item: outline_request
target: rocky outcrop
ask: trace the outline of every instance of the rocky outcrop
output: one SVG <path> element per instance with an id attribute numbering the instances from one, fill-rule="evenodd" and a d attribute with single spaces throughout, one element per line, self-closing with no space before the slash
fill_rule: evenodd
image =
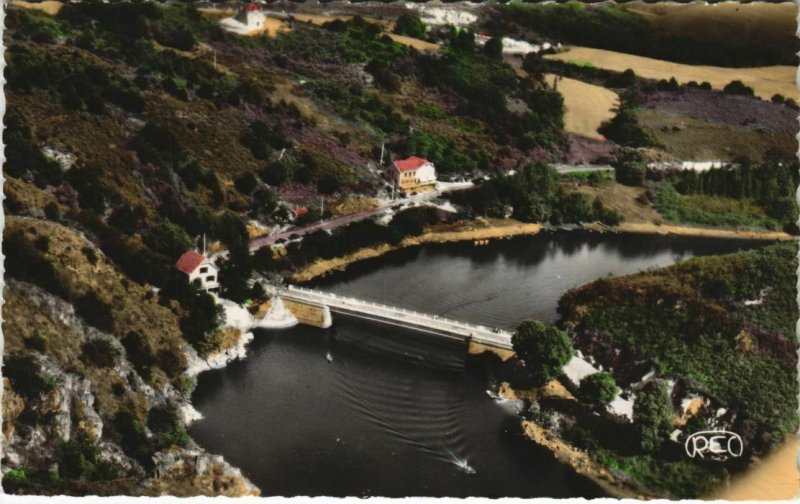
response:
<path id="1" fill-rule="evenodd" d="M 152 496 L 167 495 L 184 497 L 200 495 L 213 496 L 260 496 L 260 490 L 241 474 L 241 471 L 228 464 L 221 456 L 209 454 L 201 449 L 174 449 L 161 451 L 156 457 L 156 466 L 153 477 L 144 482 L 144 494 Z"/>

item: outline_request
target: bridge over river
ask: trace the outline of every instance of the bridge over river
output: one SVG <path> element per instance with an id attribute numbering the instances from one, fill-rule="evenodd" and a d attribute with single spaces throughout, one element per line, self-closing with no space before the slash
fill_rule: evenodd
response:
<path id="1" fill-rule="evenodd" d="M 446 337 L 505 350 L 512 350 L 511 338 L 513 333 L 505 330 L 448 319 L 436 315 L 428 314 L 368 301 L 290 285 L 286 288 L 271 286 L 267 289 L 268 294 L 279 296 L 286 301 L 319 307 L 330 312 L 339 313 Z"/>

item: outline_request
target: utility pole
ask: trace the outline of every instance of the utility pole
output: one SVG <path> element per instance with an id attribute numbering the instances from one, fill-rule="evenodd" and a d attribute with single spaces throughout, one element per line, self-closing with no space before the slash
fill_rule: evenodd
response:
<path id="1" fill-rule="evenodd" d="M 380 160 L 379 162 L 381 166 L 383 165 L 385 145 L 385 142 L 383 142 L 381 148 Z"/>

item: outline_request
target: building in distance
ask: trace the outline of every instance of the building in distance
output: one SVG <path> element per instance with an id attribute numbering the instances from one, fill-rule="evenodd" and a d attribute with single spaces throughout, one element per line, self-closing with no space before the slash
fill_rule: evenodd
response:
<path id="1" fill-rule="evenodd" d="M 420 157 L 413 156 L 406 159 L 398 160 L 393 161 L 387 168 L 385 176 L 387 180 L 392 186 L 394 190 L 407 194 L 424 192 L 435 188 L 436 182 L 436 173 L 434 164 L 432 162 Z"/>
<path id="2" fill-rule="evenodd" d="M 194 250 L 189 250 L 182 255 L 175 264 L 176 268 L 187 275 L 190 284 L 198 282 L 200 288 L 207 292 L 217 293 L 219 291 L 218 270 L 208 257 Z"/>

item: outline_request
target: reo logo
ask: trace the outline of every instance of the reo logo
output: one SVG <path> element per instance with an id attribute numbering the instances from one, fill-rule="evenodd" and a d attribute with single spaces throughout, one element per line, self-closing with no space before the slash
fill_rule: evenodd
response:
<path id="1" fill-rule="evenodd" d="M 711 430 L 697 432 L 692 434 L 686 439 L 685 448 L 687 455 L 691 458 L 695 458 L 722 461 L 727 460 L 728 458 L 741 456 L 743 452 L 743 443 L 741 437 L 735 433 L 723 430 Z"/>

